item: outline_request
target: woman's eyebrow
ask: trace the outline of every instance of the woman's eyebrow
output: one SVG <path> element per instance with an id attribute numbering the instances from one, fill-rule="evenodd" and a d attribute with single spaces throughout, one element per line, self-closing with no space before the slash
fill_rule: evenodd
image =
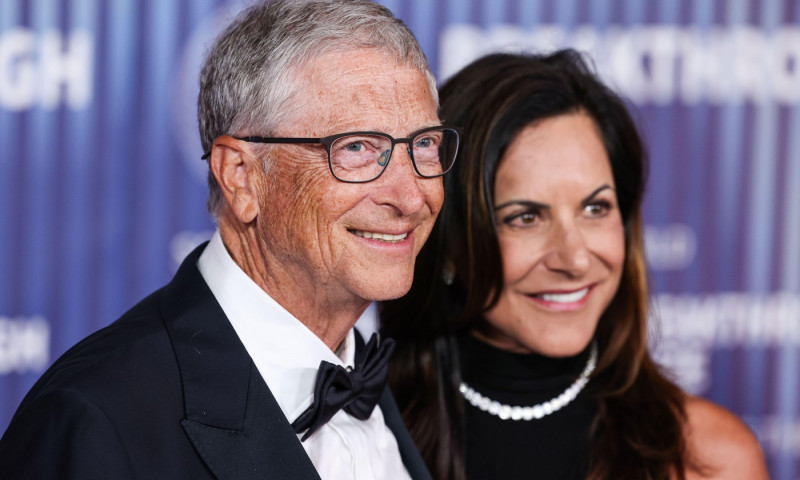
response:
<path id="1" fill-rule="evenodd" d="M 613 189 L 610 185 L 606 184 L 604 184 L 596 189 L 582 200 L 582 204 L 590 201 L 591 200 L 598 194 L 604 190 L 609 189 L 613 190 Z"/>
<path id="2" fill-rule="evenodd" d="M 495 206 L 495 211 L 506 207 L 515 205 L 528 207 L 531 208 L 546 209 L 550 208 L 550 204 L 528 200 L 509 200 L 499 205 Z M 582 200 L 582 204 L 588 202 L 601 192 L 607 189 L 613 190 L 613 187 L 607 184 L 603 184 L 592 192 Z"/>
<path id="3" fill-rule="evenodd" d="M 550 208 L 549 204 L 532 201 L 526 200 L 511 200 L 499 205 L 495 206 L 495 211 L 509 206 L 516 205 L 523 206 L 531 208 L 545 209 Z"/>

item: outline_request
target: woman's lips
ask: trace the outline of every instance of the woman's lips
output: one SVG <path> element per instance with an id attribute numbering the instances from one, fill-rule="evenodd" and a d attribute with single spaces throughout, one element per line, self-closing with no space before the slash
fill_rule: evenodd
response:
<path id="1" fill-rule="evenodd" d="M 579 309 L 587 302 L 594 285 L 590 285 L 581 289 L 572 291 L 561 291 L 557 292 L 553 291 L 536 293 L 527 295 L 531 300 L 540 305 L 550 309 L 562 311 L 567 311 Z"/>

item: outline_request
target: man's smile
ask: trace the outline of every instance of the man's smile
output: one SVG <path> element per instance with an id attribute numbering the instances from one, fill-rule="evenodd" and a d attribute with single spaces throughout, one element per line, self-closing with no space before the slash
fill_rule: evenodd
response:
<path id="1" fill-rule="evenodd" d="M 348 231 L 360 237 L 368 239 L 372 239 L 386 242 L 391 243 L 398 243 L 402 241 L 407 237 L 408 233 L 396 234 L 388 234 L 384 233 L 374 232 L 359 230 L 349 229 Z"/>

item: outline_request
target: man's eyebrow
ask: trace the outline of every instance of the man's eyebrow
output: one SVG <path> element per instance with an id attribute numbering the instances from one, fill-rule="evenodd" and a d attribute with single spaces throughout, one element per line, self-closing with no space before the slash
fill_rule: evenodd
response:
<path id="1" fill-rule="evenodd" d="M 437 121 L 429 122 L 425 122 L 422 127 L 421 127 L 415 130 L 419 130 L 427 128 L 438 127 L 443 127 L 445 126 L 443 122 L 439 120 L 435 120 Z"/>

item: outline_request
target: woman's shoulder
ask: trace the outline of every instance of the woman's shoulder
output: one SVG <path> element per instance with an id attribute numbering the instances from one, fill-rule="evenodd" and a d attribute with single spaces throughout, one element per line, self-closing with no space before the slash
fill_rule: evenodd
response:
<path id="1" fill-rule="evenodd" d="M 741 419 L 723 407 L 704 399 L 690 396 L 686 401 L 685 407 L 687 416 L 687 443 L 690 456 L 704 471 L 705 475 L 688 472 L 687 480 L 704 478 L 727 479 L 768 480 L 769 476 L 761 448 L 755 435 Z"/>

